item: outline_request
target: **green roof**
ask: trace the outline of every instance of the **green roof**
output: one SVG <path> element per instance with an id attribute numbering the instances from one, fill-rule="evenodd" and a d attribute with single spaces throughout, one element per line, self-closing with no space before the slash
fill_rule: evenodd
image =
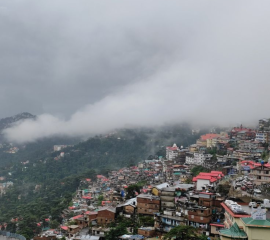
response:
<path id="1" fill-rule="evenodd" d="M 255 227 L 263 227 L 270 228 L 270 219 L 262 220 L 254 220 L 253 218 L 249 217 L 247 218 L 241 218 L 241 219 L 244 223 L 246 226 Z"/>
<path id="2" fill-rule="evenodd" d="M 247 234 L 242 230 L 239 227 L 235 222 L 230 229 L 220 230 L 220 235 L 225 236 L 232 237 L 236 239 L 243 239 L 247 238 Z"/>

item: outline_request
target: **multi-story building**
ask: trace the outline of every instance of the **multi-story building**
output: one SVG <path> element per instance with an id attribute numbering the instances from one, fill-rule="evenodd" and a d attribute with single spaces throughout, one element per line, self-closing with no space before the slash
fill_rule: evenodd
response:
<path id="1" fill-rule="evenodd" d="M 230 136 L 232 139 L 241 140 L 250 140 L 255 139 L 256 135 L 256 132 L 254 130 L 247 128 L 243 128 L 241 124 L 240 128 L 235 127 L 231 130 L 230 135 Z"/>
<path id="2" fill-rule="evenodd" d="M 199 228 L 204 235 L 209 235 L 210 233 L 210 225 L 212 217 L 212 212 L 210 208 L 203 207 L 199 206 L 193 206 L 188 212 L 188 225 L 198 228 Z"/>
<path id="3" fill-rule="evenodd" d="M 179 213 L 174 211 L 174 212 L 165 211 L 162 213 L 157 213 L 155 216 L 155 227 L 157 231 L 162 232 L 168 232 L 173 228 L 180 225 L 185 225 L 185 220 L 184 216 Z"/>
<path id="4" fill-rule="evenodd" d="M 209 148 L 213 147 L 213 146 L 216 142 L 216 138 L 220 136 L 219 134 L 208 133 L 208 134 L 203 135 L 197 140 L 196 144 L 199 146 L 201 146 Z"/>
<path id="5" fill-rule="evenodd" d="M 163 188 L 160 193 L 161 206 L 161 210 L 175 210 L 175 188 L 173 187 L 166 187 L 168 188 Z"/>
<path id="6" fill-rule="evenodd" d="M 260 141 L 244 140 L 242 141 L 240 141 L 239 145 L 239 149 L 242 150 L 247 150 L 251 151 L 255 150 L 262 145 Z"/>
<path id="7" fill-rule="evenodd" d="M 260 119 L 259 122 L 259 130 L 262 131 L 270 131 L 270 119 L 268 118 L 263 118 L 265 119 Z"/>
<path id="8" fill-rule="evenodd" d="M 186 153 L 186 159 L 185 163 L 187 164 L 194 165 L 204 165 L 205 163 L 206 162 L 211 160 L 212 156 L 211 154 L 199 153 L 193 152 L 195 153 L 190 152 L 188 153 Z"/>
<path id="9" fill-rule="evenodd" d="M 225 228 L 229 229 L 230 228 L 232 227 L 234 223 L 237 223 L 239 226 L 240 220 L 243 217 L 250 217 L 250 213 L 249 215 L 246 211 L 245 212 L 239 204 L 235 202 L 230 200 L 226 200 L 225 202 L 221 203 L 221 205 L 223 208 L 225 212 L 224 215 L 225 219 L 224 222 Z"/>
<path id="10" fill-rule="evenodd" d="M 116 214 L 116 209 L 112 207 L 103 207 L 98 210 L 97 221 L 98 225 L 105 225 L 109 224 L 115 220 Z"/>
<path id="11" fill-rule="evenodd" d="M 159 212 L 160 206 L 160 197 L 148 194 L 141 194 L 137 196 L 137 212 L 138 214 L 149 215 L 153 215 L 158 212 Z"/>
<path id="12" fill-rule="evenodd" d="M 219 231 L 220 233 L 220 239 L 223 240 L 236 239 L 240 239 L 244 240 L 253 239 L 268 240 L 270 235 L 270 220 L 266 218 L 266 209 L 261 208 L 260 206 L 256 208 L 251 208 L 251 215 L 242 210 L 241 206 L 234 202 L 227 199 L 222 205 L 225 211 L 225 218 L 224 225 L 225 229 Z"/>
<path id="13" fill-rule="evenodd" d="M 179 153 L 177 158 L 174 159 L 174 162 L 178 164 L 183 164 L 185 163 L 186 153 L 189 152 L 189 149 L 180 149 Z"/>
<path id="14" fill-rule="evenodd" d="M 261 143 L 268 143 L 268 133 L 266 132 L 258 132 L 257 131 L 255 140 Z"/>
<path id="15" fill-rule="evenodd" d="M 178 146 L 174 143 L 172 147 L 166 147 L 166 159 L 169 160 L 173 160 L 178 157 L 180 150 Z"/>
<path id="16" fill-rule="evenodd" d="M 207 186 L 216 187 L 219 181 L 225 175 L 220 171 L 210 171 L 212 172 L 208 173 L 201 172 L 198 176 L 194 177 L 193 176 L 193 181 L 195 184 L 195 189 L 200 191 L 207 188 Z"/>
<path id="17" fill-rule="evenodd" d="M 263 183 L 270 183 L 270 164 L 262 162 L 263 163 L 258 163 L 252 162 L 250 168 L 250 174 L 254 179 L 254 183 L 258 185 L 261 185 Z"/>

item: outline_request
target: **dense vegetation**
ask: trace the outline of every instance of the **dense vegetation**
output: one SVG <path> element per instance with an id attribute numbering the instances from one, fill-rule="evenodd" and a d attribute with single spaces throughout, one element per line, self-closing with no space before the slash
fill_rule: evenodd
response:
<path id="1" fill-rule="evenodd" d="M 94 180 L 97 173 L 106 174 L 109 170 L 135 164 L 149 156 L 156 157 L 161 155 L 165 156 L 165 146 L 175 143 L 185 146 L 195 142 L 199 135 L 191 135 L 191 129 L 186 125 L 180 125 L 157 129 L 153 129 L 119 130 L 115 133 L 107 136 L 97 136 L 81 142 L 72 147 L 68 147 L 63 150 L 65 153 L 64 157 L 60 157 L 60 152 L 53 152 L 53 145 L 58 144 L 72 144 L 74 140 L 63 139 L 59 138 L 46 139 L 22 146 L 19 146 L 20 150 L 16 153 L 12 154 L 5 152 L 5 146 L 8 148 L 8 145 L 4 145 L 0 152 L 0 176 L 5 177 L 5 181 L 12 181 L 15 185 L 8 189 L 6 194 L 0 198 L 0 224 L 8 223 L 7 230 L 18 232 L 29 238 L 46 226 L 54 227 L 61 223 L 62 219 L 61 212 L 70 202 L 72 195 L 79 186 L 81 178 L 90 178 Z M 45 221 L 46 218 L 50 218 L 50 222 Z M 40 222 L 40 226 L 36 225 Z"/>

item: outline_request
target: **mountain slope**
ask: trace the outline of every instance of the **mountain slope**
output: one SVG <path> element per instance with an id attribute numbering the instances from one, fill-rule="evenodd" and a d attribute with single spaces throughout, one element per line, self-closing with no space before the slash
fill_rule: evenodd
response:
<path id="1" fill-rule="evenodd" d="M 27 119 L 34 119 L 37 117 L 27 112 L 24 112 L 10 117 L 0 119 L 0 131 L 2 131 L 4 129 L 9 127 L 16 122 Z"/>

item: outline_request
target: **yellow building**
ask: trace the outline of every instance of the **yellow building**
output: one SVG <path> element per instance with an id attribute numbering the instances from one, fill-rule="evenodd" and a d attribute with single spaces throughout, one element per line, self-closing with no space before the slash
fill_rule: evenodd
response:
<path id="1" fill-rule="evenodd" d="M 252 209 L 251 216 L 244 216 L 240 217 L 241 215 L 235 213 L 226 205 L 223 202 L 222 205 L 225 210 L 225 220 L 224 225 L 228 229 L 220 230 L 220 239 L 223 240 L 235 239 L 254 240 L 270 240 L 270 220 L 266 220 L 266 209 L 262 209 L 261 207 L 255 208 Z"/>

